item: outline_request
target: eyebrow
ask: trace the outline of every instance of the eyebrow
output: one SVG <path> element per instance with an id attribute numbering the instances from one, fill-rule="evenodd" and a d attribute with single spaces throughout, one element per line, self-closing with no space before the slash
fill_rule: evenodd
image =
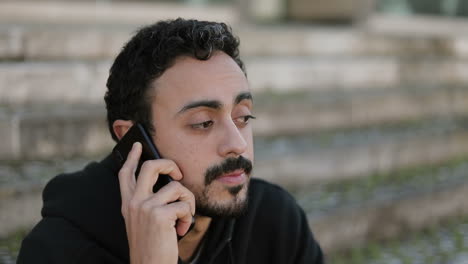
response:
<path id="1" fill-rule="evenodd" d="M 197 108 L 200 107 L 205 107 L 217 110 L 221 109 L 223 107 L 223 103 L 217 100 L 199 100 L 201 101 L 197 101 L 191 102 L 185 105 L 182 109 L 177 112 L 177 116 L 178 115 L 191 109 Z M 234 102 L 235 105 L 239 104 L 241 101 L 246 100 L 253 100 L 250 92 L 241 92 L 235 97 Z"/>
<path id="2" fill-rule="evenodd" d="M 237 95 L 234 101 L 234 102 L 236 105 L 240 103 L 241 101 L 245 100 L 249 100 L 253 101 L 252 94 L 249 92 L 241 92 L 241 93 Z"/>
<path id="3" fill-rule="evenodd" d="M 215 109 L 217 110 L 222 108 L 222 104 L 220 101 L 216 100 L 200 100 L 202 101 L 198 101 L 192 102 L 186 105 L 180 110 L 179 110 L 177 114 L 180 114 L 194 108 L 203 107 L 205 107 Z"/>

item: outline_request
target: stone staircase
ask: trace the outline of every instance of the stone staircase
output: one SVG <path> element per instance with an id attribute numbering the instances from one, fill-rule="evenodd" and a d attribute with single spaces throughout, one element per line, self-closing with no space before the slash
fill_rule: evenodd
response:
<path id="1" fill-rule="evenodd" d="M 466 204 L 468 177 L 462 168 L 468 158 L 468 38 L 454 34 L 413 34 L 376 30 L 372 26 L 352 27 L 324 27 L 297 25 L 260 26 L 242 24 L 233 6 L 198 7 L 167 4 L 117 2 L 98 4 L 93 2 L 75 3 L 66 1 L 37 3 L 25 1 L 9 2 L 0 1 L 0 138 L 4 138 L 0 154 L 0 237 L 4 237 L 18 229 L 29 227 L 39 219 L 40 193 L 47 180 L 61 172 L 77 169 L 90 160 L 102 158 L 113 146 L 106 127 L 103 97 L 108 70 L 113 58 L 135 29 L 145 23 L 170 17 L 185 16 L 228 21 L 241 38 L 241 50 L 255 98 L 256 176 L 284 185 L 293 192 L 309 214 L 311 226 L 327 253 L 344 249 L 374 240 L 397 236 L 403 232 L 422 229 L 458 215 L 468 215 Z M 337 198 L 329 193 L 345 193 L 349 188 L 355 193 L 373 193 L 361 199 L 352 196 Z M 385 187 L 394 179 L 401 179 L 389 192 Z M 405 176 L 408 170 L 418 170 L 417 176 Z M 447 177 L 444 168 L 456 171 Z M 336 202 L 327 208 L 327 198 Z"/>

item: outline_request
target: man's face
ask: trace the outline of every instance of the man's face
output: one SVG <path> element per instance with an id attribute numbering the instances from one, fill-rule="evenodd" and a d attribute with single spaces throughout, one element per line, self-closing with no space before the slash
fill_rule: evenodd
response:
<path id="1" fill-rule="evenodd" d="M 233 59 L 224 53 L 218 51 L 207 62 L 187 57 L 179 57 L 173 66 L 165 71 L 163 75 L 156 79 L 153 84 L 152 113 L 156 133 L 153 139 L 163 157 L 175 161 L 184 176 L 180 182 L 195 194 L 198 213 L 209 216 L 220 215 L 237 215 L 243 210 L 246 200 L 251 167 L 253 160 L 253 148 L 252 129 L 248 119 L 252 113 L 252 101 L 247 81 L 245 75 Z"/>

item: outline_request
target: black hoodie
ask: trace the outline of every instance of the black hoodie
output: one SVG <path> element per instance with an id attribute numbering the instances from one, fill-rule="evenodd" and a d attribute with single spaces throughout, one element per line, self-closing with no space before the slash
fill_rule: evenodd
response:
<path id="1" fill-rule="evenodd" d="M 23 241 L 17 264 L 30 263 L 38 264 L 45 263 L 129 263 L 129 250 L 124 221 L 121 212 L 121 201 L 117 174 L 118 168 L 109 156 L 100 163 L 91 163 L 83 170 L 75 173 L 59 175 L 50 181 L 43 192 L 44 206 L 42 210 L 43 218 Z M 304 264 L 323 263 L 323 259 L 321 249 L 313 238 L 303 211 L 289 194 L 279 187 L 258 179 L 252 179 L 249 191 L 249 204 L 247 214 L 236 219 L 224 218 L 213 219 L 205 239 L 205 244 L 198 263 L 208 264 L 213 263 L 270 263 L 299 263 Z"/>

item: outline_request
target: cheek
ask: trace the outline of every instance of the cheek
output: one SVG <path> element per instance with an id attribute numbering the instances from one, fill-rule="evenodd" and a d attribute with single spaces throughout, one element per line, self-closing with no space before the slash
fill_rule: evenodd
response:
<path id="1" fill-rule="evenodd" d="M 180 153 L 177 158 L 178 160 L 178 164 L 180 164 L 182 172 L 184 176 L 184 181 L 193 182 L 197 182 L 198 178 L 202 178 L 205 169 L 203 162 L 206 161 L 202 157 L 204 156 L 203 153 L 200 153 L 198 148 L 191 146 L 186 146 L 183 151 L 185 153 Z"/>
<path id="2" fill-rule="evenodd" d="M 251 129 L 246 129 L 246 131 L 242 133 L 247 144 L 247 147 L 245 156 L 250 159 L 250 161 L 254 162 L 254 153 L 253 138 L 253 134 Z"/>
<path id="3" fill-rule="evenodd" d="M 187 142 L 187 137 L 174 137 L 171 143 L 167 143 L 166 149 L 164 157 L 172 160 L 179 166 L 184 178 L 182 179 L 181 183 L 189 185 L 198 185 L 204 182 L 204 174 L 206 170 L 210 165 L 205 163 L 209 162 L 208 153 L 202 152 L 206 149 L 193 142 Z"/>

